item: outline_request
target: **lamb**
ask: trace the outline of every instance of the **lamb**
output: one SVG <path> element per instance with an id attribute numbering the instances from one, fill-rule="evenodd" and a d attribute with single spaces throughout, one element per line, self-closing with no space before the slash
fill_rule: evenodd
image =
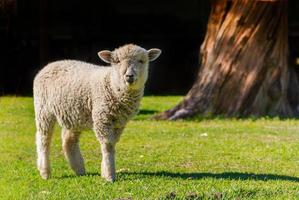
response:
<path id="1" fill-rule="evenodd" d="M 156 48 L 148 50 L 133 44 L 128 44 L 111 51 L 106 50 L 98 52 L 99 57 L 105 62 L 110 64 L 110 66 L 104 67 L 74 60 L 64 60 L 53 62 L 47 65 L 36 75 L 33 86 L 36 129 L 37 167 L 43 180 L 50 178 L 50 163 L 49 156 L 51 139 L 54 125 L 57 121 L 62 128 L 62 145 L 64 154 L 72 169 L 78 175 L 85 175 L 84 161 L 79 149 L 79 137 L 82 130 L 89 129 L 93 130 L 101 145 L 102 158 L 101 169 L 101 176 L 108 181 L 114 181 L 116 177 L 115 172 L 115 147 L 126 124 L 138 111 L 139 105 L 144 92 L 144 88 L 148 75 L 148 71 L 149 61 L 153 61 L 159 57 L 161 50 Z"/>

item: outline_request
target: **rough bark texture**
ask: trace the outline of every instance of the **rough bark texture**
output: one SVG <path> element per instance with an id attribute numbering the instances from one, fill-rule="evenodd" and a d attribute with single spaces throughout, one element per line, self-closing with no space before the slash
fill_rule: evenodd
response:
<path id="1" fill-rule="evenodd" d="M 212 3 L 212 9 L 208 23 L 206 36 L 200 50 L 201 64 L 197 79 L 193 86 L 183 100 L 175 107 L 160 114 L 155 117 L 157 119 L 176 119 L 188 117 L 198 114 L 206 115 L 217 114 L 228 116 L 262 116 L 266 115 L 287 117 L 297 115 L 298 97 L 299 88 L 296 75 L 292 74 L 291 70 L 288 66 L 288 45 L 287 2 L 283 0 L 271 1 L 233 0 L 234 1 L 222 0 L 214 0 Z"/>

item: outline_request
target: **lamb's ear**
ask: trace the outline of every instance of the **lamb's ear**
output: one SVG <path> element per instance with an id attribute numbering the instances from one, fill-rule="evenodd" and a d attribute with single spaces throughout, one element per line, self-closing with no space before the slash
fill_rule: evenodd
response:
<path id="1" fill-rule="evenodd" d="M 98 57 L 99 55 L 100 59 L 107 63 L 111 63 L 111 54 L 112 52 L 108 50 L 105 50 L 98 52 Z"/>
<path id="2" fill-rule="evenodd" d="M 147 51 L 148 53 L 149 61 L 153 61 L 159 57 L 161 53 L 161 50 L 156 48 L 152 48 L 154 49 L 151 49 Z"/>

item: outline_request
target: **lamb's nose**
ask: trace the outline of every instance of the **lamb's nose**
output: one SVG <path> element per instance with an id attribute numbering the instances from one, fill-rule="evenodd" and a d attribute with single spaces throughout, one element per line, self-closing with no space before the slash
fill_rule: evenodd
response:
<path id="1" fill-rule="evenodd" d="M 130 78 L 135 76 L 132 74 L 126 74 L 126 77 Z"/>
<path id="2" fill-rule="evenodd" d="M 134 75 L 130 74 L 126 74 L 125 77 L 126 81 L 131 84 L 132 83 L 134 82 Z"/>

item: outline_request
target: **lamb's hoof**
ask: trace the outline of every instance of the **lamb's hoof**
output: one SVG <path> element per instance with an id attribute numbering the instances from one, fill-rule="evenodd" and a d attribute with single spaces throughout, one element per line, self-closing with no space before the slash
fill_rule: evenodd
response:
<path id="1" fill-rule="evenodd" d="M 46 180 L 50 178 L 50 172 L 46 171 L 40 171 L 40 175 L 42 178 L 42 179 Z"/>
<path id="2" fill-rule="evenodd" d="M 79 170 L 75 172 L 77 176 L 84 176 L 86 174 L 85 169 L 80 169 L 82 170 Z"/>
<path id="3" fill-rule="evenodd" d="M 105 178 L 107 182 L 111 182 L 111 183 L 115 181 L 115 178 L 109 177 L 107 178 Z"/>
<path id="4" fill-rule="evenodd" d="M 108 182 L 114 182 L 116 178 L 114 177 L 116 176 L 106 176 L 102 175 L 102 179 L 103 178 Z"/>

